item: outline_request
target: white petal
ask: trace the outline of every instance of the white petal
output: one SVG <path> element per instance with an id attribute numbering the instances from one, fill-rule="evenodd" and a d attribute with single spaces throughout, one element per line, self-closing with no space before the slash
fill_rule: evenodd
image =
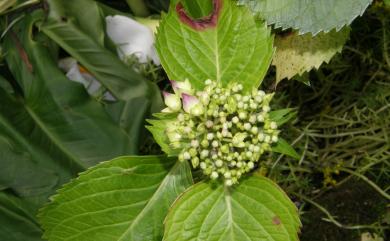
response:
<path id="1" fill-rule="evenodd" d="M 58 63 L 59 68 L 65 72 L 68 72 L 72 67 L 73 66 L 76 64 L 77 66 L 77 60 L 71 57 L 67 57 L 67 58 L 60 59 Z"/>
<path id="2" fill-rule="evenodd" d="M 86 88 L 90 85 L 90 81 L 86 80 L 82 75 L 80 72 L 79 67 L 77 63 L 76 61 L 76 63 L 72 65 L 70 69 L 68 70 L 66 74 L 67 78 L 71 80 L 72 81 L 80 83 Z"/>
<path id="3" fill-rule="evenodd" d="M 66 76 L 69 80 L 82 84 L 87 91 L 91 96 L 95 96 L 100 89 L 102 85 L 101 84 L 94 76 L 87 72 L 83 72 L 83 74 L 80 70 L 80 67 L 77 62 L 77 60 L 71 57 L 70 57 L 59 60 L 58 64 L 59 68 L 66 72 Z M 103 99 L 110 101 L 116 101 L 116 100 L 109 91 L 108 91 L 103 94 Z"/>
<path id="4" fill-rule="evenodd" d="M 137 56 L 141 64 L 142 63 L 146 63 L 150 58 L 155 64 L 159 64 L 160 62 L 156 53 L 154 49 L 154 36 L 152 31 L 147 27 L 130 18 L 124 16 L 118 15 L 113 16 L 106 16 L 106 30 L 108 35 L 111 39 L 118 47 L 118 51 L 119 57 L 123 60 L 128 56 L 133 55 Z"/>

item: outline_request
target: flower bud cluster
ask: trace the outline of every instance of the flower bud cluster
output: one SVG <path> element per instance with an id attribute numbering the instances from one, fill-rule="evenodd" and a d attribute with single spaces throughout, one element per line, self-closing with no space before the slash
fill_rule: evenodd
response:
<path id="1" fill-rule="evenodd" d="M 190 161 L 195 169 L 200 167 L 205 175 L 213 179 L 222 178 L 227 186 L 237 183 L 240 177 L 254 169 L 263 153 L 270 150 L 272 144 L 277 142 L 279 133 L 277 124 L 269 119 L 269 113 L 270 109 L 269 104 L 273 94 L 266 94 L 261 90 L 254 89 L 249 93 L 244 93 L 242 84 L 232 84 L 227 87 L 223 87 L 211 80 L 207 80 L 203 91 L 194 93 L 190 90 L 175 97 L 165 94 L 167 107 L 164 112 L 178 112 L 177 119 L 165 129 L 172 148 L 181 149 L 179 156 L 179 161 Z M 179 91 L 175 89 L 176 94 Z"/>

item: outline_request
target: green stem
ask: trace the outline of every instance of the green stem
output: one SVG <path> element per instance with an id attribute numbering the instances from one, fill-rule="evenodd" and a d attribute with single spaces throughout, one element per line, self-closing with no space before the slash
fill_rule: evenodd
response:
<path id="1" fill-rule="evenodd" d="M 383 190 L 365 176 L 361 174 L 345 168 L 341 168 L 340 170 L 356 176 L 357 177 L 363 180 L 372 187 L 380 194 L 388 200 L 390 200 L 390 195 Z"/>
<path id="2" fill-rule="evenodd" d="M 323 218 L 324 221 L 330 222 L 337 226 L 337 227 L 345 229 L 353 229 L 351 230 L 358 229 L 388 229 L 388 227 L 380 226 L 376 223 L 374 223 L 370 225 L 345 225 L 337 221 L 334 217 L 327 209 L 316 202 L 301 194 L 293 192 L 293 196 L 294 195 L 307 202 L 311 204 L 317 208 L 327 216 L 327 218 Z"/>
<path id="3" fill-rule="evenodd" d="M 146 6 L 144 2 L 144 0 L 126 0 L 130 8 L 136 17 L 137 16 L 142 17 L 146 17 L 150 15 L 150 13 Z"/>

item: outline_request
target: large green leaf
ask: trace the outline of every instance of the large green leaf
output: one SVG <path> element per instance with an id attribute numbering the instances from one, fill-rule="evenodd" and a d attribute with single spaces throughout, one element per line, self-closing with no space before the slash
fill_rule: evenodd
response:
<path id="1" fill-rule="evenodd" d="M 171 204 L 179 194 L 192 184 L 192 178 L 188 163 L 177 162 L 175 158 L 169 158 L 161 156 L 147 156 L 143 157 L 122 157 L 101 164 L 83 173 L 76 179 L 60 190 L 57 195 L 53 196 L 52 201 L 49 205 L 43 208 L 40 214 L 40 221 L 45 231 L 44 237 L 50 241 L 64 240 L 69 241 L 78 240 L 89 241 L 140 240 L 138 241 L 161 240 L 163 229 L 163 220 Z"/>
<path id="2" fill-rule="evenodd" d="M 104 5 L 91 0 L 85 0 L 81 2 L 76 0 L 65 1 L 55 0 L 49 0 L 50 12 L 48 20 L 42 25 L 40 25 L 41 30 L 57 43 L 76 59 L 85 67 L 106 87 L 120 100 L 115 103 L 111 103 L 107 105 L 107 110 L 122 129 L 127 133 L 131 140 L 131 144 L 136 147 L 144 140 L 146 131 L 144 127 L 144 120 L 152 113 L 162 110 L 162 101 L 160 92 L 157 85 L 148 81 L 130 67 L 126 66 L 114 53 L 106 48 L 103 43 L 110 45 L 110 38 L 104 38 L 105 34 L 104 14 L 123 14 L 118 11 L 112 9 Z M 85 9 L 88 9 L 88 15 L 84 16 Z"/>
<path id="3" fill-rule="evenodd" d="M 41 15 L 36 12 L 22 19 L 4 39 L 3 45 L 7 50 L 6 60 L 9 68 L 15 79 L 14 86 L 19 84 L 18 88 L 12 89 L 5 79 L 1 77 L 0 105 L 0 188 L 8 190 L 17 195 L 21 200 L 26 201 L 34 216 L 36 211 L 59 186 L 66 182 L 78 172 L 101 161 L 121 155 L 135 153 L 135 147 L 131 145 L 129 137 L 115 124 L 102 106 L 89 97 L 84 88 L 79 84 L 69 81 L 59 69 L 49 49 L 50 43 L 42 34 L 32 31 L 34 23 Z M 41 235 L 38 229 L 33 229 L 34 234 L 30 233 L 25 225 L 22 217 L 15 219 L 13 214 L 3 214 L 8 218 L 2 220 L 2 233 L 15 232 L 15 239 L 24 240 L 38 240 Z M 3 213 L 9 213 L 14 212 L 8 205 L 3 205 Z M 20 221 L 20 225 L 14 224 Z"/>
<path id="4" fill-rule="evenodd" d="M 39 16 L 37 11 L 35 15 L 27 16 L 15 26 L 14 31 L 21 33 L 17 34 L 12 33 L 6 37 L 3 46 L 8 50 L 6 58 L 8 66 L 21 87 L 24 98 L 23 108 L 34 122 L 33 130 L 17 126 L 25 130 L 24 135 L 49 149 L 53 146 L 63 153 L 72 163 L 83 169 L 104 160 L 125 154 L 130 154 L 136 152 L 136 147 L 132 146 L 126 133 L 119 128 L 107 114 L 103 107 L 93 100 L 89 96 L 81 85 L 68 80 L 58 67 L 56 62 L 50 54 L 44 41 L 35 41 L 31 35 L 34 22 Z M 5 112 L 8 110 L 3 106 Z"/>
<path id="5" fill-rule="evenodd" d="M 273 52 L 272 44 L 273 40 L 267 27 L 263 24 L 257 24 L 254 18 L 246 7 L 239 7 L 229 0 L 214 0 L 214 3 L 220 3 L 220 8 L 214 6 L 213 14 L 209 16 L 210 21 L 206 20 L 195 20 L 184 21 L 179 16 L 174 5 L 171 7 L 170 11 L 163 19 L 158 30 L 157 43 L 157 48 L 162 64 L 170 79 L 182 81 L 188 78 L 197 89 L 202 89 L 204 86 L 204 80 L 211 79 L 226 85 L 230 82 L 241 82 L 247 90 L 259 86 L 269 66 Z M 194 27 L 188 23 L 201 22 L 200 26 Z"/>
<path id="6" fill-rule="evenodd" d="M 231 188 L 227 188 L 221 185 L 215 187 L 207 183 L 202 182 L 193 186 L 184 193 L 174 204 L 167 217 L 165 226 L 164 241 L 189 241 L 193 240 L 212 241 L 216 240 L 231 241 L 235 240 L 246 241 L 258 240 L 287 241 L 297 241 L 300 224 L 297 209 L 287 196 L 277 185 L 267 178 L 258 176 L 252 176 L 242 181 L 238 186 Z"/>
<path id="7" fill-rule="evenodd" d="M 38 224 L 35 219 L 34 214 L 29 208 L 29 204 L 24 201 L 4 192 L 0 192 L 0 238 L 5 241 L 41 241 L 41 230 Z"/>
<path id="8" fill-rule="evenodd" d="M 334 55 L 341 51 L 349 36 L 350 28 L 347 27 L 337 32 L 334 30 L 328 33 L 320 33 L 314 37 L 310 34 L 301 35 L 293 34 L 286 36 L 278 36 L 275 40 L 276 52 L 272 64 L 276 66 L 276 80 L 278 82 L 285 78 L 290 79 L 296 75 L 300 75 L 312 69 L 318 69 L 324 62 L 327 63 L 331 60 Z"/>
<path id="9" fill-rule="evenodd" d="M 30 198 L 35 198 L 38 204 L 45 202 L 46 198 L 58 187 L 58 185 L 65 182 L 71 178 L 72 174 L 80 170 L 80 168 L 73 164 L 67 165 L 68 158 L 54 153 L 50 148 L 44 149 L 36 145 L 34 141 L 22 135 L 18 129 L 16 123 L 11 124 L 0 111 L 0 162 L 2 167 L 0 170 L 0 185 L 13 190 L 13 192 L 22 197 Z M 4 95 L 0 99 L 0 103 L 8 106 L 11 113 L 16 110 L 20 118 L 25 118 L 22 123 L 31 126 L 32 122 L 27 113 L 23 113 L 22 107 L 10 101 L 4 101 Z M 0 90 L 1 95 L 5 94 Z M 0 108 L 1 112 L 4 109 Z M 26 129 L 28 126 L 24 126 Z"/>
<path id="10" fill-rule="evenodd" d="M 239 4 L 243 4 L 247 5 L 257 14 L 262 18 L 266 20 L 268 24 L 274 24 L 276 28 L 280 27 L 284 29 L 290 28 L 297 29 L 301 34 L 310 32 L 316 34 L 321 31 L 327 32 L 333 29 L 337 29 L 338 30 L 352 22 L 357 16 L 362 15 L 365 10 L 372 1 L 373 0 L 238 0 Z"/>
<path id="11" fill-rule="evenodd" d="M 211 13 L 213 6 L 212 2 L 214 2 L 210 0 L 206 1 L 204 1 L 184 0 L 180 1 L 177 0 L 176 3 L 179 2 L 181 2 L 186 10 L 189 14 L 190 16 L 194 18 L 198 18 L 198 19 L 208 15 Z"/>
<path id="12" fill-rule="evenodd" d="M 80 1 L 72 0 L 67 1 L 57 0 L 48 0 L 50 11 L 48 19 L 39 26 L 41 30 L 57 43 L 91 72 L 113 95 L 122 100 L 127 101 L 134 98 L 156 94 L 157 87 L 143 78 L 143 77 L 127 66 L 113 53 L 104 47 L 101 39 L 105 32 L 101 19 L 97 15 L 101 12 L 98 4 L 91 0 L 83 0 L 80 6 Z M 83 16 L 85 9 L 96 12 L 88 20 Z M 88 30 L 90 28 L 98 29 L 96 31 Z"/>
<path id="13" fill-rule="evenodd" d="M 50 9 L 49 14 L 49 18 L 54 19 L 60 19 L 63 21 L 70 21 L 78 27 L 81 31 L 101 45 L 104 45 L 104 41 L 105 37 L 104 28 L 105 24 L 102 15 L 99 4 L 95 1 L 85 0 L 84 1 L 72 0 L 62 1 L 50 0 L 48 1 Z M 69 17 L 72 20 L 68 20 Z M 88 11 L 85 10 L 88 9 Z"/>

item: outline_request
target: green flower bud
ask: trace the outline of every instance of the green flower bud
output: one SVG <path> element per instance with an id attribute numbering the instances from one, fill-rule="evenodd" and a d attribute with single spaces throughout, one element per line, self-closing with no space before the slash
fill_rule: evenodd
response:
<path id="1" fill-rule="evenodd" d="M 204 174 L 212 179 L 223 178 L 226 186 L 235 184 L 242 175 L 252 170 L 265 151 L 271 150 L 271 144 L 277 142 L 278 136 L 277 124 L 270 119 L 268 112 L 270 111 L 269 104 L 273 94 L 267 95 L 262 91 L 253 89 L 249 96 L 242 93 L 243 86 L 239 84 L 232 84 L 225 87 L 215 82 L 207 80 L 203 91 L 198 91 L 195 96 L 191 93 L 182 94 L 184 110 L 179 109 L 177 119 L 167 125 L 166 133 L 170 146 L 180 149 L 179 161 L 191 160 L 193 168 L 200 167 Z M 166 111 L 172 112 L 169 106 Z"/>
<path id="2" fill-rule="evenodd" d="M 247 117 L 247 113 L 245 112 L 240 112 L 238 117 L 242 120 L 246 119 Z"/>
<path id="3" fill-rule="evenodd" d="M 226 179 L 225 181 L 225 185 L 228 186 L 232 186 L 233 185 L 233 181 L 230 179 Z"/>
<path id="4" fill-rule="evenodd" d="M 215 172 L 212 172 L 210 176 L 212 180 L 213 179 L 214 180 L 218 178 L 218 176 L 219 176 L 217 172 L 213 171 Z"/>
<path id="5" fill-rule="evenodd" d="M 276 122 L 272 121 L 270 124 L 270 128 L 273 129 L 277 129 L 278 126 L 277 126 Z"/>
<path id="6" fill-rule="evenodd" d="M 177 112 L 181 110 L 182 104 L 181 106 L 181 101 L 179 97 L 180 96 L 174 95 L 176 94 L 171 94 L 167 92 L 163 92 L 164 97 L 164 101 L 168 108 L 174 112 Z"/>
<path id="7" fill-rule="evenodd" d="M 189 151 L 189 153 L 191 156 L 192 157 L 198 156 L 196 155 L 198 154 L 196 149 L 194 148 L 190 148 Z"/>
<path id="8" fill-rule="evenodd" d="M 215 163 L 216 166 L 218 167 L 222 167 L 223 165 L 223 161 L 221 160 L 217 160 Z"/>
<path id="9" fill-rule="evenodd" d="M 214 138 L 214 134 L 212 133 L 208 133 L 207 136 L 207 140 L 213 140 Z"/>
<path id="10" fill-rule="evenodd" d="M 212 142 L 212 146 L 215 148 L 217 148 L 219 145 L 218 141 L 215 140 Z"/>
<path id="11" fill-rule="evenodd" d="M 183 158 L 186 160 L 190 160 L 191 158 L 191 156 L 189 152 L 184 152 L 183 154 Z"/>
<path id="12" fill-rule="evenodd" d="M 245 123 L 244 126 L 245 131 L 246 130 L 250 130 L 251 128 L 252 127 L 250 123 Z"/>
<path id="13" fill-rule="evenodd" d="M 209 142 L 205 139 L 203 141 L 202 139 L 201 145 L 203 148 L 207 148 L 209 146 Z"/>
<path id="14" fill-rule="evenodd" d="M 191 159 L 192 165 L 195 169 L 199 164 L 199 158 L 197 157 L 195 157 Z"/>

